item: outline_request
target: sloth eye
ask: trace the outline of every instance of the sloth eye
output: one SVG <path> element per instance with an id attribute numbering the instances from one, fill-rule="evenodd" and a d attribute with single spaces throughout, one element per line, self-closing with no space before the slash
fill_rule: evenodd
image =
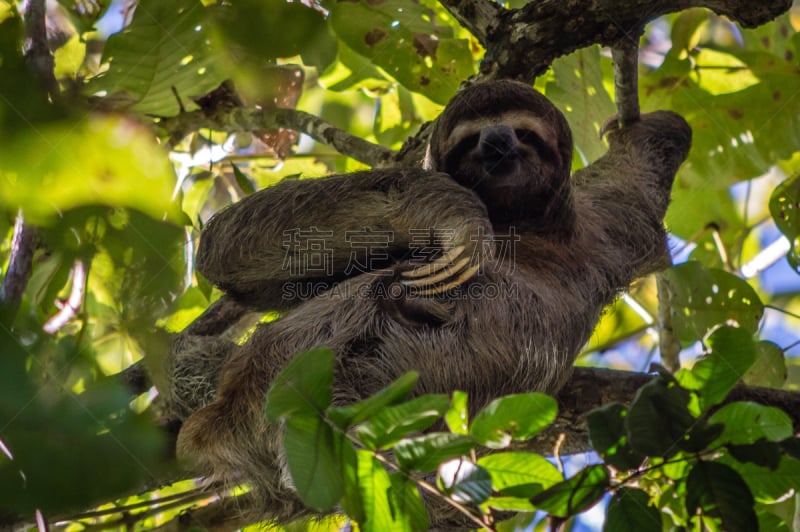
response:
<path id="1" fill-rule="evenodd" d="M 464 138 L 460 141 L 456 145 L 452 151 L 454 152 L 465 153 L 470 150 L 474 148 L 478 145 L 480 136 L 479 132 L 468 136 Z"/>
<path id="2" fill-rule="evenodd" d="M 520 142 L 535 149 L 541 158 L 548 161 L 558 161 L 558 154 L 554 152 L 550 145 L 541 138 L 536 132 L 525 129 L 517 129 L 514 132 Z"/>

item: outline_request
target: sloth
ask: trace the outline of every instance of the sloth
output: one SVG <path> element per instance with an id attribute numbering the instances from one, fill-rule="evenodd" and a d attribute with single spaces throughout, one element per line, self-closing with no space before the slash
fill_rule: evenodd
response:
<path id="1" fill-rule="evenodd" d="M 214 215 L 202 233 L 196 262 L 198 270 L 231 297 L 255 309 L 282 311 L 280 319 L 260 324 L 242 346 L 219 338 L 172 361 L 176 375 L 191 384 L 172 392 L 184 421 L 178 437 L 178 455 L 191 460 L 200 471 L 231 481 L 251 483 L 270 518 L 296 516 L 301 510 L 282 465 L 279 428 L 267 422 L 263 413 L 265 394 L 272 380 L 294 355 L 318 346 L 329 346 L 337 355 L 334 397 L 340 404 L 365 398 L 410 370 L 420 373 L 415 393 L 466 391 L 473 412 L 503 394 L 537 391 L 554 394 L 569 378 L 575 356 L 586 342 L 604 308 L 635 279 L 666 266 L 667 250 L 663 222 L 676 172 L 688 154 L 692 130 L 677 113 L 656 111 L 625 127 L 609 126 L 607 154 L 571 176 L 572 136 L 564 115 L 542 95 L 524 83 L 505 80 L 473 84 L 457 93 L 434 124 L 423 169 L 376 169 L 321 179 L 286 181 L 255 193 Z"/>

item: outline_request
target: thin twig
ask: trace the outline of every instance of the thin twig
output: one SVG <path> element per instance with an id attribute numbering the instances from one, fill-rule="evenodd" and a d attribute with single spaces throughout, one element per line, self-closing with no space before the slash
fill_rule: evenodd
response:
<path id="1" fill-rule="evenodd" d="M 21 209 L 16 217 L 9 258 L 9 262 L 0 293 L 0 304 L 2 304 L 2 321 L 8 324 L 12 321 L 18 309 L 30 276 L 36 239 L 36 228 L 26 223 Z"/>
<path id="2" fill-rule="evenodd" d="M 69 322 L 78 312 L 83 301 L 86 283 L 86 271 L 83 261 L 76 260 L 70 273 L 71 285 L 71 290 L 67 299 L 62 305 L 58 313 L 47 320 L 42 329 L 49 334 L 54 334 Z"/>
<path id="3" fill-rule="evenodd" d="M 657 272 L 656 277 L 658 308 L 659 344 L 662 364 L 668 369 L 673 372 L 677 371 L 680 367 L 680 361 L 679 357 L 681 349 L 680 343 L 674 334 L 670 301 L 672 292 L 671 286 L 664 272 Z"/>
<path id="4" fill-rule="evenodd" d="M 611 48 L 614 71 L 615 98 L 617 109 L 618 119 L 622 127 L 640 120 L 640 109 L 638 95 L 638 43 L 641 32 L 640 30 L 626 35 L 622 38 Z"/>
<path id="5" fill-rule="evenodd" d="M 157 125 L 170 139 L 172 146 L 192 132 L 207 128 L 219 131 L 232 132 L 273 130 L 279 128 L 291 129 L 308 135 L 316 140 L 332 147 L 341 153 L 374 167 L 393 165 L 395 153 L 391 150 L 358 137 L 336 127 L 317 116 L 300 110 L 281 108 L 271 111 L 255 108 L 234 107 L 206 111 L 200 110 L 183 113 L 171 118 L 162 119 Z"/>

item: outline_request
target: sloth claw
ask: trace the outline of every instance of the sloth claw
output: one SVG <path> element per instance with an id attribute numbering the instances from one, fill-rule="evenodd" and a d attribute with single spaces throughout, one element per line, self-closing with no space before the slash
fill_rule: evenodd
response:
<path id="1" fill-rule="evenodd" d="M 423 296 L 429 296 L 444 293 L 451 289 L 461 285 L 464 283 L 477 273 L 480 268 L 480 264 L 475 264 L 465 270 L 453 280 L 447 283 L 423 290 L 418 290 L 416 293 Z"/>
<path id="2" fill-rule="evenodd" d="M 458 261 L 439 271 L 435 274 L 427 277 L 411 280 L 403 280 L 399 282 L 406 287 L 414 289 L 415 295 L 428 296 L 444 293 L 451 289 L 464 283 L 475 275 L 480 268 L 480 264 L 475 264 L 466 268 L 470 261 L 469 257 L 464 257 Z M 450 280 L 441 284 L 437 284 L 449 279 Z"/>
<path id="3" fill-rule="evenodd" d="M 465 248 L 462 244 L 447 251 L 435 260 L 413 269 L 401 273 L 402 277 L 418 278 L 431 276 L 443 269 L 448 269 L 455 259 L 462 254 Z"/>
<path id="4" fill-rule="evenodd" d="M 423 287 L 441 282 L 462 270 L 470 261 L 469 257 L 464 257 L 455 263 L 446 267 L 431 275 L 413 280 L 407 280 L 401 281 L 405 286 L 417 288 L 418 287 Z"/>

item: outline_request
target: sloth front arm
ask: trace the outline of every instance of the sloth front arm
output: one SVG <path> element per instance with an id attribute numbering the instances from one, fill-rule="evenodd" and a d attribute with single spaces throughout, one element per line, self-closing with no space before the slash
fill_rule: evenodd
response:
<path id="1" fill-rule="evenodd" d="M 470 238 L 479 232 L 491 236 L 491 228 L 483 202 L 471 191 L 455 183 L 448 175 L 419 169 L 382 169 L 317 179 L 287 181 L 255 193 L 221 211 L 210 220 L 202 233 L 197 255 L 197 269 L 213 283 L 240 300 L 258 308 L 284 310 L 298 301 L 286 298 L 285 282 L 318 283 L 329 286 L 347 277 L 389 266 L 399 260 L 411 258 L 411 247 L 428 245 L 446 250 L 462 245 L 471 250 L 474 244 Z"/>

